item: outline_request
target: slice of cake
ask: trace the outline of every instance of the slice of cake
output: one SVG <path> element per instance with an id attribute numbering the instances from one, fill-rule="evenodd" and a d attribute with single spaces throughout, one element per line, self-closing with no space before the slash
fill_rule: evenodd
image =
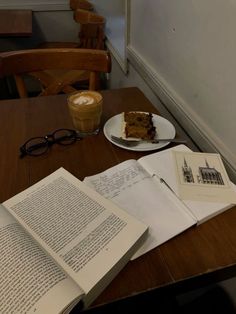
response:
<path id="1" fill-rule="evenodd" d="M 151 140 L 154 139 L 156 133 L 156 129 L 153 124 L 152 118 L 152 114 L 150 113 L 138 112 L 133 111 L 131 112 L 124 112 L 124 119 L 125 125 L 124 129 L 125 137 L 127 138 L 131 137 L 136 138 L 147 140 Z"/>

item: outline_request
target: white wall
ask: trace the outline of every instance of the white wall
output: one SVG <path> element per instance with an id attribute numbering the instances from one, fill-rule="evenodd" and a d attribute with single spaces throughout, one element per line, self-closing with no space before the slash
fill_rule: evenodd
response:
<path id="1" fill-rule="evenodd" d="M 128 55 L 131 63 L 136 65 L 141 75 L 146 75 L 148 83 L 162 99 L 181 124 L 196 141 L 204 151 L 213 151 L 218 150 L 222 155 L 231 174 L 235 176 L 236 162 L 235 120 L 236 116 L 235 69 L 236 46 L 235 42 L 236 12 L 236 1 L 228 0 L 180 0 L 176 1 L 170 0 L 131 0 L 130 35 L 130 43 L 128 47 Z"/>
<path id="2" fill-rule="evenodd" d="M 126 27 L 126 19 L 127 15 L 126 4 L 126 0 L 114 0 L 110 1 L 106 0 L 90 0 L 90 2 L 94 4 L 95 11 L 97 12 L 105 18 L 106 23 L 105 25 L 106 39 L 107 46 L 112 53 L 115 57 L 124 71 L 126 71 L 126 48 L 127 44 Z"/>

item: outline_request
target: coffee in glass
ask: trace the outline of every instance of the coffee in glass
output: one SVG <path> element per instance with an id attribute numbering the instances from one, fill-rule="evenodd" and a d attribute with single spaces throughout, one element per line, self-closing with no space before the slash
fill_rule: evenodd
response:
<path id="1" fill-rule="evenodd" d="M 102 111 L 102 106 L 103 100 L 102 96 L 99 92 L 86 90 L 87 91 L 76 92 L 68 96 L 68 105 L 71 117 L 72 117 L 73 123 L 76 130 L 83 135 L 88 135 L 97 134 L 99 130 L 100 123 Z"/>

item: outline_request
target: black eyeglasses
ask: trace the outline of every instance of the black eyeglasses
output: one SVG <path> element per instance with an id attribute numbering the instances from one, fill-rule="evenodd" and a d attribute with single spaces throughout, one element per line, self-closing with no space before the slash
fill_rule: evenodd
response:
<path id="1" fill-rule="evenodd" d="M 30 139 L 26 142 L 20 147 L 21 158 L 25 156 L 26 155 L 34 156 L 38 156 L 43 154 L 46 153 L 51 146 L 56 143 L 60 145 L 68 145 L 72 144 L 76 141 L 82 139 L 79 135 L 75 130 L 67 129 L 57 129 L 51 134 L 49 134 L 43 137 L 35 137 Z"/>

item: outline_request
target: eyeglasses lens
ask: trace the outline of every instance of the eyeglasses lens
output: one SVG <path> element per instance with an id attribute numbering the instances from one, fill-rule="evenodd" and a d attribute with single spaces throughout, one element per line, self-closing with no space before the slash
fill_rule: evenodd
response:
<path id="1" fill-rule="evenodd" d="M 61 145 L 67 145 L 72 144 L 75 140 L 76 142 L 76 132 L 74 130 L 64 129 L 60 129 L 56 131 L 55 131 L 53 135 L 55 142 Z"/>
<path id="2" fill-rule="evenodd" d="M 48 150 L 48 142 L 45 138 L 41 137 L 31 138 L 28 142 L 26 142 L 24 149 L 25 147 L 25 151 L 28 155 L 32 155 L 35 156 L 40 155 L 44 153 Z"/>
<path id="3" fill-rule="evenodd" d="M 81 138 L 76 134 L 78 133 L 74 130 L 68 129 L 59 129 L 54 132 L 54 133 L 47 135 L 44 137 L 38 137 L 32 138 L 26 142 L 23 146 L 20 147 L 21 157 L 26 156 L 24 155 L 38 156 L 47 152 L 48 148 L 54 144 L 55 143 L 62 145 L 66 145 L 73 144 L 76 140 L 80 140 Z"/>

